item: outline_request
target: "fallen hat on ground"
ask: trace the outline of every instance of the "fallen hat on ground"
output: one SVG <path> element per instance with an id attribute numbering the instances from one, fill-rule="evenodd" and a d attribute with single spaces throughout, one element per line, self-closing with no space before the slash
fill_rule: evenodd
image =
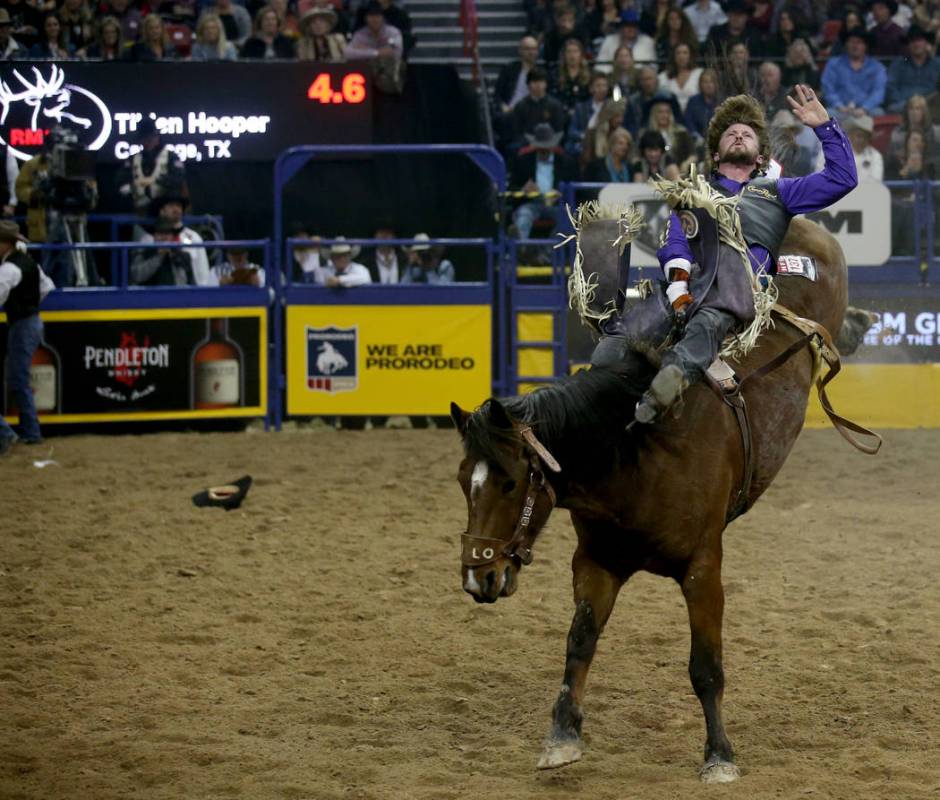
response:
<path id="1" fill-rule="evenodd" d="M 228 511 L 239 507 L 246 495 L 252 483 L 251 475 L 247 475 L 229 484 L 209 488 L 192 496 L 192 503 L 198 507 L 221 507 Z"/>

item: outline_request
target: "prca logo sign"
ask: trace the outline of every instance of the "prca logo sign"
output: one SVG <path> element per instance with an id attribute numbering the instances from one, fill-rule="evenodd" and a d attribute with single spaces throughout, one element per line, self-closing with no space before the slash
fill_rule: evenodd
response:
<path id="1" fill-rule="evenodd" d="M 309 389 L 331 393 L 342 391 L 354 391 L 358 385 L 357 364 L 357 346 L 358 332 L 357 327 L 345 328 L 330 327 L 318 328 L 306 326 L 307 350 L 307 384 Z"/>
<path id="2" fill-rule="evenodd" d="M 26 160 L 34 156 L 52 127 L 61 126 L 75 133 L 84 148 L 94 151 L 100 149 L 110 137 L 112 126 L 111 113 L 102 100 L 92 92 L 75 84 L 67 83 L 64 70 L 53 63 L 47 79 L 39 66 L 32 67 L 32 81 L 16 69 L 11 70 L 15 81 L 0 80 L 0 139 L 18 159 Z"/>

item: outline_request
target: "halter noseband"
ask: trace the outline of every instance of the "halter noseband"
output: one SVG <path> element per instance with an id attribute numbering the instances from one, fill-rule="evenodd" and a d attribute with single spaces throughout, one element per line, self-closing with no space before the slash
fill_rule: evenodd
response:
<path id="1" fill-rule="evenodd" d="M 518 558 L 522 565 L 532 564 L 532 547 L 539 530 L 531 530 L 532 518 L 539 493 L 543 490 L 547 493 L 550 503 L 549 511 L 555 506 L 557 497 L 553 488 L 545 479 L 540 460 L 554 472 L 560 472 L 561 468 L 557 461 L 537 438 L 531 428 L 527 426 L 520 429 L 520 433 L 528 445 L 527 452 L 529 464 L 529 481 L 521 512 L 512 536 L 508 540 L 473 536 L 466 532 L 461 534 L 464 544 L 462 555 L 462 566 L 474 568 L 493 563 L 503 557 Z M 466 552 L 468 544 L 471 552 Z"/>

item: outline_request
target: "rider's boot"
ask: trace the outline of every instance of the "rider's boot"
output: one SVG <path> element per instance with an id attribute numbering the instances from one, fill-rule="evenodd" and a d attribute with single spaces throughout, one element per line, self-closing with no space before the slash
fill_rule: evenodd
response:
<path id="1" fill-rule="evenodd" d="M 643 424 L 648 424 L 653 422 L 670 408 L 680 397 L 689 384 L 681 368 L 675 364 L 668 364 L 663 366 L 654 378 L 649 388 L 643 395 L 636 407 L 635 416 L 636 421 Z"/>

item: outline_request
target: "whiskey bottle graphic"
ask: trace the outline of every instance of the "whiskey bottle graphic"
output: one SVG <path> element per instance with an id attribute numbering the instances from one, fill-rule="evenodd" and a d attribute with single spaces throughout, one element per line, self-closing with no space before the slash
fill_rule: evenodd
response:
<path id="1" fill-rule="evenodd" d="M 59 402 L 59 380 L 61 373 L 59 356 L 55 350 L 44 341 L 41 341 L 39 346 L 35 352 L 30 366 L 30 381 L 36 409 L 39 414 L 60 413 Z"/>
<path id="2" fill-rule="evenodd" d="M 34 353 L 30 367 L 30 387 L 32 391 L 37 414 L 49 414 L 60 413 L 60 380 L 61 372 L 59 354 L 42 339 L 40 345 Z M 20 412 L 11 391 L 7 385 L 6 414 L 10 416 L 17 416 Z"/>
<path id="3" fill-rule="evenodd" d="M 207 337 L 194 350 L 192 361 L 194 396 L 193 408 L 198 409 L 219 409 L 239 406 L 243 404 L 243 355 L 240 346 L 228 337 L 228 318 L 215 318 L 207 321 Z"/>

